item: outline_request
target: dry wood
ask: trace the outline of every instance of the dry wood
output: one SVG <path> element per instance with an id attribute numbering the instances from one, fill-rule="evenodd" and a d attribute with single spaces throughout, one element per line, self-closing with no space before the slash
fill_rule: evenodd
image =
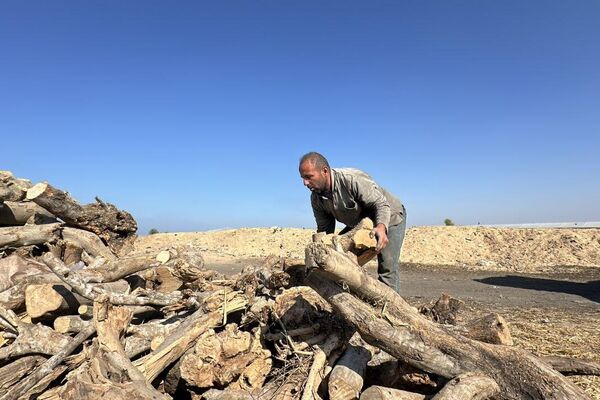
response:
<path id="1" fill-rule="evenodd" d="M 63 347 L 70 341 L 69 337 L 59 334 L 49 327 L 39 324 L 32 324 L 24 322 L 18 318 L 14 312 L 0 307 L 0 322 L 4 327 L 6 332 L 11 333 L 15 336 L 14 342 L 7 346 L 0 348 L 0 360 L 24 355 L 35 354 L 45 354 L 50 355 L 54 354 Z M 3 334 L 6 338 L 7 333 Z"/>
<path id="2" fill-rule="evenodd" d="M 64 314 L 75 314 L 81 304 L 90 304 L 90 300 L 75 293 L 67 286 L 63 284 L 45 283 L 46 284 L 30 285 L 26 288 L 25 295 L 25 301 L 27 312 L 31 318 L 39 318 L 47 316 L 55 317 Z M 125 280 L 98 285 L 96 286 L 110 293 L 126 293 L 130 287 Z"/>
<path id="3" fill-rule="evenodd" d="M 84 279 L 77 273 L 70 270 L 58 259 L 50 253 L 45 253 L 41 259 L 59 278 L 72 287 L 75 292 L 93 301 L 97 300 L 98 296 L 105 296 L 112 305 L 159 305 L 161 306 L 172 305 L 182 300 L 182 294 L 178 292 L 168 294 L 148 291 L 138 291 L 139 296 L 108 292 L 100 287 L 85 283 Z"/>
<path id="4" fill-rule="evenodd" d="M 425 400 L 426 396 L 421 394 L 409 392 L 403 390 L 395 389 L 379 386 L 371 386 L 364 391 L 360 396 L 360 400 Z M 459 400 L 458 398 L 455 400 Z"/>
<path id="5" fill-rule="evenodd" d="M 96 203 L 83 206 L 71 198 L 69 194 L 51 186 L 46 182 L 42 182 L 28 189 L 26 197 L 52 213 L 70 226 L 77 227 L 93 232 L 105 241 L 115 254 L 124 254 L 131 250 L 137 227 L 135 220 L 129 213 L 117 209 L 114 205 L 102 202 L 96 197 Z"/>
<path id="6" fill-rule="evenodd" d="M 15 226 L 29 224 L 40 224 L 55 223 L 59 221 L 49 212 L 33 202 L 18 202 L 7 201 L 3 203 L 0 201 L 0 226 Z"/>
<path id="7" fill-rule="evenodd" d="M 0 248 L 9 247 L 16 247 L 32 245 L 37 245 L 52 241 L 56 241 L 59 237 L 61 224 L 57 223 L 52 224 L 38 225 L 31 225 L 12 227 L 4 227 L 0 228 Z"/>
<path id="8" fill-rule="evenodd" d="M 467 330 L 466 335 L 472 339 L 488 343 L 513 346 L 513 341 L 506 320 L 501 316 L 495 313 L 492 313 L 480 318 L 468 322 L 464 327 Z"/>
<path id="9" fill-rule="evenodd" d="M 457 399 L 466 400 L 485 400 L 500 393 L 500 388 L 494 380 L 486 376 L 475 373 L 465 373 L 456 377 L 447 383 L 441 391 L 432 398 L 432 400 L 453 400 Z"/>
<path id="10" fill-rule="evenodd" d="M 323 377 L 323 371 L 327 361 L 327 357 L 337 348 L 341 345 L 341 337 L 339 332 L 332 332 L 328 338 L 321 344 L 315 346 L 313 360 L 310 370 L 303 389 L 301 400 L 310 400 L 319 398 L 318 393 L 318 389 Z"/>
<path id="11" fill-rule="evenodd" d="M 367 364 L 371 357 L 371 352 L 364 347 L 352 345 L 348 347 L 333 369 L 329 377 L 328 390 L 330 400 L 343 400 L 358 399 L 363 386 Z"/>
<path id="12" fill-rule="evenodd" d="M 434 321 L 439 323 L 455 325 L 458 320 L 458 314 L 464 303 L 463 301 L 452 297 L 444 293 L 440 297 L 432 307 L 425 306 L 420 309 L 421 313 L 428 316 Z"/>
<path id="13" fill-rule="evenodd" d="M 95 233 L 84 230 L 71 227 L 64 227 L 62 230 L 62 237 L 66 242 L 74 244 L 82 249 L 91 256 L 96 257 L 102 257 L 109 261 L 116 260 L 116 257 L 113 253 L 102 241 Z"/>
<path id="14" fill-rule="evenodd" d="M 592 361 L 582 360 L 558 356 L 542 356 L 541 359 L 545 362 L 564 375 L 600 375 L 600 363 Z"/>
<path id="15" fill-rule="evenodd" d="M 10 171 L 0 171 L 0 202 L 7 201 L 20 201 L 24 199 L 26 194 L 26 190 L 32 186 L 30 180 L 15 178 Z"/>
<path id="16" fill-rule="evenodd" d="M 69 315 L 67 316 L 61 316 L 55 319 L 53 323 L 54 328 L 56 332 L 61 333 L 77 333 L 81 331 L 87 327 L 92 322 L 83 320 L 79 316 Z"/>
<path id="17" fill-rule="evenodd" d="M 67 344 L 54 355 L 40 366 L 30 375 L 11 388 L 11 390 L 1 397 L 0 400 L 15 400 L 21 394 L 32 388 L 46 376 L 52 373 L 53 370 L 63 361 L 65 357 L 69 355 L 78 347 L 90 336 L 95 333 L 95 325 L 91 324 L 87 329 L 79 333 L 73 338 L 69 340 Z"/>
<path id="18" fill-rule="evenodd" d="M 0 395 L 3 395 L 10 387 L 16 383 L 23 377 L 29 373 L 46 360 L 45 357 L 38 355 L 31 355 L 22 357 L 0 368 Z"/>
<path id="19" fill-rule="evenodd" d="M 446 330 L 423 317 L 390 288 L 369 276 L 365 271 L 343 254 L 323 245 L 312 244 L 307 247 L 307 264 L 321 267 L 327 273 L 310 273 L 308 282 L 343 315 L 346 320 L 355 326 L 365 341 L 374 345 L 416 367 L 451 379 L 464 372 L 478 372 L 493 378 L 502 389 L 499 399 L 517 399 L 529 396 L 533 399 L 588 399 L 587 395 L 580 389 L 546 364 L 524 350 L 506 346 L 497 346 L 472 340 Z M 377 307 L 376 309 L 343 290 L 328 280 L 342 281 L 349 290 Z"/>
<path id="20" fill-rule="evenodd" d="M 72 265 L 77 263 L 81 261 L 82 259 L 83 250 L 78 244 L 66 241 L 64 245 L 63 254 L 62 258 L 66 265 Z"/>
<path id="21" fill-rule="evenodd" d="M 184 354 L 201 334 L 224 323 L 227 314 L 244 309 L 247 304 L 247 300 L 233 291 L 232 293 L 225 293 L 222 297 L 223 300 L 217 309 L 213 311 L 207 311 L 206 307 L 200 308 L 186 319 L 177 329 L 166 338 L 156 350 L 138 360 L 134 363 L 142 372 L 146 377 L 150 381 L 154 380 L 167 366 L 171 364 Z M 205 306 L 210 299 L 204 301 Z"/>

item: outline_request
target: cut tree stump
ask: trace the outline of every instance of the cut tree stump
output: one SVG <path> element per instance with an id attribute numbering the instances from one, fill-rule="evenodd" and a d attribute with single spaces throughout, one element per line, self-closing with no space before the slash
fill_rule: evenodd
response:
<path id="1" fill-rule="evenodd" d="M 129 213 L 117 209 L 114 205 L 103 202 L 96 198 L 96 203 L 83 206 L 69 196 L 69 194 L 51 186 L 47 182 L 39 183 L 27 190 L 27 199 L 33 201 L 65 222 L 67 225 L 84 229 L 93 232 L 103 239 L 115 254 L 122 255 L 131 250 L 137 228 L 136 222 Z"/>

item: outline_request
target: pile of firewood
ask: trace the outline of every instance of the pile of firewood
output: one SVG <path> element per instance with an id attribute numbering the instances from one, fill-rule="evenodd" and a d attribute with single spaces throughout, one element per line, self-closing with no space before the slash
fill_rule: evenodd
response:
<path id="1" fill-rule="evenodd" d="M 228 278 L 205 267 L 203 257 L 193 246 L 167 247 L 156 255 L 132 251 L 137 226 L 131 215 L 97 199 L 95 204 L 81 205 L 64 192 L 46 183 L 34 185 L 0 170 L 0 399 L 97 399 L 107 396 L 112 399 L 358 399 L 586 399 L 585 394 L 558 372 L 599 373 L 598 365 L 559 359 L 541 359 L 513 346 L 505 320 L 495 314 L 457 326 L 455 316 L 461 302 L 445 296 L 433 306 L 416 310 L 391 289 L 369 276 L 362 266 L 375 255 L 368 219 L 343 236 L 316 234 L 307 248 L 305 261 L 271 257 Z"/>

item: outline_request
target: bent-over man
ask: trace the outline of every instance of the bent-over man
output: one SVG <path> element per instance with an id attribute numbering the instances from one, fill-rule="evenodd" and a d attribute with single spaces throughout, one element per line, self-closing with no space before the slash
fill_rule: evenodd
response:
<path id="1" fill-rule="evenodd" d="M 406 210 L 400 201 L 380 186 L 366 173 L 357 169 L 347 168 L 338 168 L 332 169 L 324 156 L 315 152 L 306 153 L 300 160 L 299 170 L 303 183 L 311 192 L 311 203 L 317 225 L 317 232 L 335 233 L 336 220 L 346 225 L 341 233 L 347 232 L 366 217 L 370 218 L 374 224 L 373 233 L 377 239 L 378 263 L 378 278 L 399 293 L 400 289 L 399 264 L 400 255 L 406 227 Z"/>

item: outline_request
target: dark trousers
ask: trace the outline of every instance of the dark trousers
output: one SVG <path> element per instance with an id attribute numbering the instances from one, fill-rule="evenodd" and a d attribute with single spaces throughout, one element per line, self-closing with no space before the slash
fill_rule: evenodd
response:
<path id="1" fill-rule="evenodd" d="M 406 229 L 406 222 L 404 219 L 400 224 L 389 226 L 387 234 L 389 241 L 387 245 L 378 255 L 378 279 L 393 289 L 398 293 L 400 293 L 400 257 Z"/>

